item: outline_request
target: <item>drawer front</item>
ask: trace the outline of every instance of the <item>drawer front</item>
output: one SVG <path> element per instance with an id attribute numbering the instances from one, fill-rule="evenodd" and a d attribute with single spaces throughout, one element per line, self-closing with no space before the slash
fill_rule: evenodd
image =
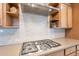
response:
<path id="1" fill-rule="evenodd" d="M 53 53 L 48 54 L 47 56 L 64 56 L 64 50 L 60 50 L 62 51 L 58 51 Z"/>
<path id="2" fill-rule="evenodd" d="M 66 55 L 69 56 L 76 56 L 76 53 L 71 53 L 73 54 Z"/>
<path id="3" fill-rule="evenodd" d="M 65 55 L 69 54 L 76 51 L 76 46 L 75 46 L 65 49 Z"/>
<path id="4" fill-rule="evenodd" d="M 77 45 L 77 50 L 79 50 L 79 45 Z"/>

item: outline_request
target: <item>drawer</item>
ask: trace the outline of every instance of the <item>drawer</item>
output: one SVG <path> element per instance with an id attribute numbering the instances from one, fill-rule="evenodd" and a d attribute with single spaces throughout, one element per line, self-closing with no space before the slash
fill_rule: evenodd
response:
<path id="1" fill-rule="evenodd" d="M 70 47 L 66 49 L 65 50 L 65 55 L 67 55 L 71 53 L 76 51 L 76 46 L 72 46 L 74 47 Z"/>
<path id="2" fill-rule="evenodd" d="M 69 56 L 76 56 L 76 53 L 71 53 L 73 54 L 66 55 Z"/>
<path id="3" fill-rule="evenodd" d="M 79 50 L 79 45 L 77 45 L 77 50 Z"/>
<path id="4" fill-rule="evenodd" d="M 64 50 L 60 50 L 62 51 L 58 51 L 53 53 L 48 54 L 47 56 L 64 56 Z"/>

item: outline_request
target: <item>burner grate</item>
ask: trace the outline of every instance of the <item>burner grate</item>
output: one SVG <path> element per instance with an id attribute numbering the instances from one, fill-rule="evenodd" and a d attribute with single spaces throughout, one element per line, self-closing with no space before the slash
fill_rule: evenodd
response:
<path id="1" fill-rule="evenodd" d="M 45 51 L 52 48 L 60 46 L 62 44 L 60 44 L 49 39 L 44 39 L 46 40 L 41 40 L 28 42 L 24 42 L 22 47 L 21 54 L 22 55 L 29 54 L 30 53 L 34 53 L 40 51 Z"/>

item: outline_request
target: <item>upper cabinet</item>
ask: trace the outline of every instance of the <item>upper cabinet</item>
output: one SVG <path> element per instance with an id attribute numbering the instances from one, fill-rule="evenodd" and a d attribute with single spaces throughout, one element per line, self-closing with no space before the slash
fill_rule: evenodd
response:
<path id="1" fill-rule="evenodd" d="M 61 4 L 61 13 L 60 11 L 61 15 L 61 19 L 60 17 L 61 21 L 61 28 L 72 28 L 72 6 L 67 4 Z"/>
<path id="2" fill-rule="evenodd" d="M 58 10 L 54 10 L 56 9 L 49 11 L 49 17 L 48 15 L 49 22 L 50 26 L 49 24 L 50 28 L 72 28 L 72 8 L 70 4 L 62 4 L 52 3 L 48 5 L 56 8 L 58 8 Z"/>
<path id="3" fill-rule="evenodd" d="M 68 6 L 68 28 L 72 28 L 72 7 L 70 6 Z"/>
<path id="4" fill-rule="evenodd" d="M 60 12 L 59 4 L 57 3 L 49 3 L 49 6 L 54 8 L 50 9 L 49 8 L 49 12 L 48 19 L 50 28 L 54 28 L 59 27 L 59 22 L 60 18 L 59 15 L 60 15 L 59 10 Z"/>
<path id="5" fill-rule="evenodd" d="M 68 6 L 64 4 L 61 4 L 60 7 L 60 27 L 63 28 L 67 28 L 67 15 L 68 17 L 67 13 L 68 15 L 67 11 L 68 12 L 67 8 Z"/>
<path id="6" fill-rule="evenodd" d="M 1 27 L 6 28 L 19 28 L 19 21 L 20 17 L 18 16 L 20 16 L 19 9 L 19 4 L 15 3 L 2 3 L 4 4 L 0 4 L 0 23 Z"/>

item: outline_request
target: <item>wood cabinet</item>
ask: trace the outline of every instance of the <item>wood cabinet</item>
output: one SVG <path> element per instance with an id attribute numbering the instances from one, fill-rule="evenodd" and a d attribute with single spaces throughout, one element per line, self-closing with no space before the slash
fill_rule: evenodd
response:
<path id="1" fill-rule="evenodd" d="M 68 15 L 67 13 L 68 17 L 67 23 L 69 25 L 66 27 L 71 28 L 72 28 L 72 7 L 70 6 L 68 6 L 68 13 L 67 11 Z"/>
<path id="2" fill-rule="evenodd" d="M 72 9 L 71 5 L 67 4 L 60 3 L 56 8 L 59 8 L 59 10 L 54 11 L 54 10 L 49 13 L 50 14 L 50 18 L 47 18 L 50 20 L 49 25 L 50 23 L 50 28 L 55 28 L 56 27 L 57 28 L 72 28 Z M 53 26 L 55 25 L 55 27 Z M 52 4 L 53 4 L 53 3 L 52 2 Z M 52 20 L 52 21 L 51 22 L 51 20 Z"/>
<path id="3" fill-rule="evenodd" d="M 2 19 L 3 21 L 2 17 L 2 13 L 3 15 L 2 10 L 2 3 L 0 3 L 0 26 L 2 26 Z"/>
<path id="4" fill-rule="evenodd" d="M 74 47 L 70 47 L 66 49 L 65 50 L 65 56 L 76 56 L 76 46 L 72 46 Z"/>
<path id="5" fill-rule="evenodd" d="M 49 3 L 49 6 L 51 6 L 57 9 L 51 9 L 53 10 L 49 11 L 48 22 L 49 20 L 49 27 L 52 28 L 58 28 L 59 27 L 59 23 L 60 17 L 59 18 L 60 13 L 59 12 L 59 8 L 60 4 L 56 3 L 57 4 L 53 3 Z"/>
<path id="6" fill-rule="evenodd" d="M 79 55 L 79 51 L 77 51 L 76 47 L 78 46 L 71 46 L 73 47 L 69 47 L 65 49 L 58 51 L 50 53 L 44 56 L 75 56 Z"/>
<path id="7" fill-rule="evenodd" d="M 60 27 L 63 28 L 67 28 L 67 5 L 63 4 L 61 4 L 60 17 Z"/>
<path id="8" fill-rule="evenodd" d="M 19 4 L 15 3 L 3 3 L 1 4 L 0 2 L 0 24 L 2 28 L 18 28 L 19 26 L 19 15 L 20 17 L 19 8 Z"/>
<path id="9" fill-rule="evenodd" d="M 61 21 L 60 22 L 60 27 L 63 28 L 72 28 L 72 6 L 67 4 L 61 4 L 61 8 L 60 15 L 61 13 L 60 18 Z"/>
<path id="10" fill-rule="evenodd" d="M 77 51 L 77 56 L 79 56 L 79 51 Z"/>

